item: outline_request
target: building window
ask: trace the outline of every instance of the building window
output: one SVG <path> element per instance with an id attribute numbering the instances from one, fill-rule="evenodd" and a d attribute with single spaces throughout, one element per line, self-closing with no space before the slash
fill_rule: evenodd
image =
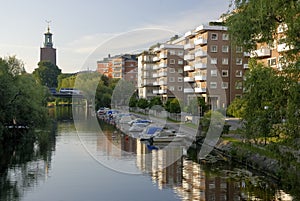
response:
<path id="1" fill-rule="evenodd" d="M 211 77 L 217 77 L 217 70 L 213 69 L 215 70 L 211 70 Z"/>
<path id="2" fill-rule="evenodd" d="M 272 59 L 268 59 L 268 65 L 271 66 L 276 66 L 276 58 L 270 58 Z"/>
<path id="3" fill-rule="evenodd" d="M 242 82 L 240 81 L 236 81 L 235 84 L 235 89 L 242 89 L 243 87 Z"/>
<path id="4" fill-rule="evenodd" d="M 175 64 L 175 59 L 170 59 L 170 64 Z"/>
<path id="5" fill-rule="evenodd" d="M 236 49 L 236 53 L 242 53 L 242 47 L 241 46 L 237 46 Z"/>
<path id="6" fill-rule="evenodd" d="M 175 50 L 170 50 L 170 55 L 175 55 L 175 53 L 176 55 Z"/>
<path id="7" fill-rule="evenodd" d="M 170 86 L 169 89 L 171 91 L 175 91 L 175 87 L 174 86 Z"/>
<path id="8" fill-rule="evenodd" d="M 179 59 L 178 62 L 179 65 L 182 65 L 183 64 L 183 60 Z"/>
<path id="9" fill-rule="evenodd" d="M 227 45 L 223 45 L 222 48 L 222 52 L 227 53 L 229 52 L 229 46 Z"/>
<path id="10" fill-rule="evenodd" d="M 222 70 L 222 77 L 228 77 L 228 70 Z"/>
<path id="11" fill-rule="evenodd" d="M 222 89 L 228 89 L 228 82 L 222 82 L 222 87 L 221 85 Z"/>
<path id="12" fill-rule="evenodd" d="M 242 70 L 236 70 L 236 77 L 242 77 Z"/>
<path id="13" fill-rule="evenodd" d="M 217 45 L 212 45 L 211 48 L 211 52 L 217 52 Z"/>
<path id="14" fill-rule="evenodd" d="M 175 82 L 175 78 L 173 77 L 169 77 L 169 82 Z"/>
<path id="15" fill-rule="evenodd" d="M 229 40 L 229 34 L 225 33 L 223 33 L 222 36 L 222 40 Z"/>
<path id="16" fill-rule="evenodd" d="M 171 73 L 175 73 L 175 69 L 173 68 L 169 68 L 169 72 Z"/>
<path id="17" fill-rule="evenodd" d="M 242 58 L 236 58 L 236 65 L 242 65 L 243 61 L 242 62 Z"/>
<path id="18" fill-rule="evenodd" d="M 229 58 L 222 58 L 222 64 L 224 65 L 228 65 L 229 60 L 227 59 Z"/>
<path id="19" fill-rule="evenodd" d="M 217 64 L 217 58 L 211 58 L 211 64 Z"/>
<path id="20" fill-rule="evenodd" d="M 178 91 L 182 91 L 182 86 L 178 86 L 177 90 L 178 88 Z"/>
<path id="21" fill-rule="evenodd" d="M 178 51 L 178 56 L 183 56 L 184 54 L 184 52 L 182 51 Z"/>
<path id="22" fill-rule="evenodd" d="M 212 33 L 211 36 L 211 40 L 218 40 L 218 34 L 216 33 Z"/>
<path id="23" fill-rule="evenodd" d="M 182 82 L 183 80 L 183 78 L 182 77 L 178 77 L 178 82 Z"/>
<path id="24" fill-rule="evenodd" d="M 212 89 L 216 89 L 217 87 L 217 82 L 210 82 L 210 88 Z"/>
<path id="25" fill-rule="evenodd" d="M 179 68 L 178 71 L 178 73 L 183 73 L 183 69 Z"/>

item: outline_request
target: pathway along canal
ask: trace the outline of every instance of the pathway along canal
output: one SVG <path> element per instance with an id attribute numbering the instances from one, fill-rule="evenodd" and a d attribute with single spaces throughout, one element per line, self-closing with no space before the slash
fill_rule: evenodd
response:
<path id="1" fill-rule="evenodd" d="M 200 164 L 192 160 L 197 154 L 195 150 L 189 149 L 186 155 L 182 156 L 183 151 L 181 147 L 171 147 L 167 149 L 152 149 L 138 140 L 128 137 L 109 125 L 101 123 L 102 133 L 93 128 L 88 119 L 80 121 L 81 128 L 88 128 L 86 132 L 77 132 L 69 111 L 62 109 L 59 113 L 56 134 L 48 138 L 47 143 L 29 143 L 23 142 L 19 145 L 12 147 L 7 144 L 0 151 L 1 160 L 0 175 L 0 201 L 10 200 L 37 201 L 123 201 L 196 200 L 279 200 L 285 198 L 285 200 L 292 200 L 292 198 L 272 181 L 262 176 L 256 175 L 245 167 L 222 164 Z M 165 163 L 179 156 L 170 166 L 163 168 Z"/>

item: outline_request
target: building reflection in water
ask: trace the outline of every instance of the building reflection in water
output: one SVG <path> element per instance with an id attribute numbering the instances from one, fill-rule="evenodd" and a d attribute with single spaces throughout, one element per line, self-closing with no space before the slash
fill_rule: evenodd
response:
<path id="1" fill-rule="evenodd" d="M 109 155 L 115 158 L 123 158 L 131 154 L 136 155 L 131 159 L 136 160 L 136 166 L 140 171 L 149 175 L 154 183 L 156 183 L 159 189 L 169 188 L 174 190 L 174 192 L 183 200 L 207 201 L 246 200 L 293 200 L 290 196 L 282 191 L 270 190 L 254 186 L 244 179 L 242 178 L 236 179 L 230 179 L 226 173 L 226 169 L 222 174 L 215 173 L 205 166 L 189 159 L 185 155 L 184 147 L 176 146 L 155 150 L 145 143 L 141 142 L 138 140 L 119 133 L 110 131 L 106 132 L 104 129 L 104 134 L 107 139 L 98 138 L 97 147 L 98 151 L 104 151 Z"/>

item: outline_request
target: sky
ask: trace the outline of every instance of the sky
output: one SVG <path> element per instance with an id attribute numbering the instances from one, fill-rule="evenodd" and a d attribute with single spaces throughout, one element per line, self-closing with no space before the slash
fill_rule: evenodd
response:
<path id="1" fill-rule="evenodd" d="M 24 62 L 25 70 L 30 73 L 36 68 L 40 57 L 40 49 L 43 45 L 44 37 L 48 25 L 46 21 L 50 21 L 50 30 L 53 34 L 54 47 L 57 49 L 57 66 L 61 69 L 63 73 L 72 73 L 84 70 L 94 70 L 96 67 L 96 62 L 109 54 L 135 53 L 148 48 L 153 44 L 160 42 L 164 42 L 175 34 L 182 35 L 186 32 L 195 28 L 202 24 L 206 24 L 210 21 L 217 20 L 222 14 L 227 12 L 229 8 L 230 0 L 127 0 L 53 0 L 49 1 L 33 0 L 22 1 L 18 0 L 12 0 L 8 1 L 0 0 L 1 5 L 0 20 L 1 27 L 0 38 L 0 57 L 15 56 Z"/>

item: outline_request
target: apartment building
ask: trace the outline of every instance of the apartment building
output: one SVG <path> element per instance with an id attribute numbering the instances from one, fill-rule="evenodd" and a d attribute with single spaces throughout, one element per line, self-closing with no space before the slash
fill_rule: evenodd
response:
<path id="1" fill-rule="evenodd" d="M 140 76 L 141 77 L 138 85 L 139 87 L 139 92 L 140 96 L 148 99 L 154 96 L 160 96 L 162 101 L 165 102 L 170 98 L 176 98 L 182 101 L 183 97 L 183 70 L 184 62 L 183 58 L 184 54 L 183 47 L 182 45 L 176 45 L 170 44 L 164 43 L 166 44 L 161 44 L 149 50 L 149 52 L 141 54 L 138 59 Z"/>
<path id="2" fill-rule="evenodd" d="M 153 68 L 156 62 L 153 61 L 153 58 L 157 55 L 153 52 L 149 51 L 145 51 L 138 55 L 138 96 L 141 98 L 150 99 L 158 95 L 155 93 L 154 95 L 153 91 L 157 91 L 158 90 L 158 86 L 154 86 L 153 83 L 156 82 L 156 78 L 153 78 L 153 74 L 154 72 Z"/>
<path id="3" fill-rule="evenodd" d="M 243 75 L 248 66 L 248 58 L 250 55 L 244 53 L 241 47 L 233 47 L 228 35 L 227 27 L 218 25 L 199 25 L 196 29 L 186 32 L 181 40 L 176 40 L 171 43 L 184 44 L 184 59 L 185 63 L 184 68 L 184 97 L 188 103 L 190 98 L 199 97 L 203 97 L 213 110 L 221 108 L 226 108 L 237 96 L 241 96 L 243 91 Z"/>
<path id="4" fill-rule="evenodd" d="M 286 32 L 288 28 L 286 24 L 282 24 L 278 26 L 277 31 L 276 39 L 274 40 L 273 44 L 268 44 L 264 43 L 260 44 L 257 44 L 257 48 L 256 50 L 251 52 L 250 55 L 251 57 L 255 57 L 258 61 L 263 63 L 264 65 L 269 66 L 273 68 L 278 70 L 282 70 L 284 67 L 285 60 L 284 58 L 284 54 L 288 51 L 294 48 L 290 46 L 288 46 L 285 42 L 285 32 Z"/>
<path id="5" fill-rule="evenodd" d="M 136 87 L 137 85 L 138 70 L 137 67 L 137 60 L 136 55 L 129 54 L 126 54 L 122 55 L 117 55 L 113 56 L 107 55 L 109 56 L 100 61 L 97 61 L 97 70 L 98 72 L 111 78 L 115 78 L 124 79 L 127 81 L 132 82 Z"/>

